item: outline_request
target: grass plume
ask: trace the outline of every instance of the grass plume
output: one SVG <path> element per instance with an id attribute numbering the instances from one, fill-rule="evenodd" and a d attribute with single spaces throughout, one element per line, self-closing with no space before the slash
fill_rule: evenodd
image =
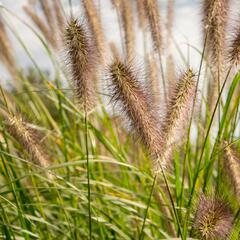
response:
<path id="1" fill-rule="evenodd" d="M 161 151 L 161 146 L 162 142 L 161 135 L 159 128 L 159 122 L 156 116 L 156 114 L 149 110 L 148 101 L 147 96 L 142 87 L 139 81 L 136 77 L 132 68 L 131 65 L 122 62 L 118 60 L 115 60 L 110 67 L 110 76 L 111 82 L 112 98 L 113 102 L 120 103 L 123 111 L 127 116 L 131 123 L 133 129 L 154 158 L 158 157 Z"/>
<path id="2" fill-rule="evenodd" d="M 179 81 L 176 85 L 168 104 L 166 115 L 162 125 L 163 141 L 164 139 L 163 145 L 162 143 L 161 157 L 165 163 L 169 162 L 169 158 L 171 157 L 172 153 L 173 144 L 177 143 L 177 139 L 179 136 L 179 140 L 183 135 L 184 131 L 184 126 L 186 126 L 187 120 L 189 115 L 190 115 L 193 102 L 195 94 L 196 83 L 193 72 L 190 68 L 180 77 Z"/>
<path id="3" fill-rule="evenodd" d="M 240 26 L 239 21 L 237 24 L 238 26 L 234 31 L 232 35 L 230 43 L 230 47 L 229 47 L 227 55 L 228 55 L 228 59 L 231 65 L 240 65 Z"/>
<path id="4" fill-rule="evenodd" d="M 224 164 L 226 171 L 228 175 L 231 179 L 232 185 L 234 189 L 235 194 L 237 199 L 240 201 L 240 158 L 237 153 L 235 149 L 226 142 L 224 144 Z"/>
<path id="5" fill-rule="evenodd" d="M 94 65 L 95 55 L 89 34 L 84 24 L 79 23 L 77 19 L 72 19 L 68 24 L 65 35 L 66 48 L 67 52 L 68 61 L 70 69 L 72 76 L 72 80 L 74 84 L 77 97 L 78 97 L 80 105 L 84 108 L 88 109 L 94 106 L 95 98 L 94 89 L 94 85 L 93 80 L 95 67 Z"/>
<path id="6" fill-rule="evenodd" d="M 53 46 L 55 46 L 55 40 L 52 35 L 50 29 L 48 27 L 37 14 L 32 8 L 31 6 L 25 5 L 23 8 L 25 12 L 42 33 L 46 40 L 48 42 Z"/>
<path id="7" fill-rule="evenodd" d="M 219 239 L 223 240 L 228 238 L 233 227 L 233 217 L 230 208 L 227 203 L 220 199 L 216 197 L 211 197 L 201 196 L 198 204 L 197 209 L 194 220 L 194 228 L 196 232 L 196 235 L 202 239 L 210 240 Z"/>
<path id="8" fill-rule="evenodd" d="M 144 5 L 146 9 L 148 20 L 153 41 L 155 50 L 157 50 L 160 54 L 162 50 L 162 35 L 160 21 L 160 17 L 158 4 L 157 0 L 144 0 Z"/>
<path id="9" fill-rule="evenodd" d="M 48 167 L 50 164 L 50 160 L 48 156 L 39 143 L 39 137 L 34 129 L 30 128 L 22 119 L 20 116 L 16 116 L 10 117 L 10 115 L 7 119 L 6 123 L 10 134 L 19 141 L 19 143 L 23 145 L 26 150 L 31 156 L 34 162 L 42 167 Z"/>
<path id="10" fill-rule="evenodd" d="M 103 64 L 104 60 L 105 52 L 105 47 L 104 42 L 105 44 L 105 39 L 103 29 L 101 24 L 101 20 L 93 1 L 91 0 L 83 0 L 83 8 L 84 6 L 86 17 L 87 15 L 88 23 L 89 23 L 92 35 L 95 41 L 96 47 L 100 56 L 101 61 Z"/>
<path id="11" fill-rule="evenodd" d="M 125 42 L 126 53 L 128 61 L 132 60 L 133 56 L 134 46 L 135 41 L 134 30 L 132 6 L 132 2 L 127 0 L 123 0 L 121 10 L 122 20 L 124 32 L 124 36 Z"/>

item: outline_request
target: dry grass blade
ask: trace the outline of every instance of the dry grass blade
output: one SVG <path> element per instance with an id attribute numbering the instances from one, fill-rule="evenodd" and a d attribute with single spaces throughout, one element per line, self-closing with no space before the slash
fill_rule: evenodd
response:
<path id="1" fill-rule="evenodd" d="M 137 10 L 139 23 L 139 27 L 144 31 L 146 29 L 147 23 L 147 15 L 144 5 L 144 1 L 142 0 L 136 0 L 137 6 Z"/>
<path id="2" fill-rule="evenodd" d="M 203 3 L 203 28 L 204 36 L 208 35 L 207 36 L 207 45 L 206 52 L 208 56 L 209 60 L 211 60 L 212 64 L 211 66 L 213 74 L 211 81 L 209 83 L 209 89 L 208 104 L 211 113 L 217 97 L 219 86 L 221 86 L 222 77 L 222 73 L 224 69 L 224 58 L 225 52 L 224 52 L 226 45 L 226 28 L 228 17 L 229 4 L 229 0 L 205 0 Z"/>

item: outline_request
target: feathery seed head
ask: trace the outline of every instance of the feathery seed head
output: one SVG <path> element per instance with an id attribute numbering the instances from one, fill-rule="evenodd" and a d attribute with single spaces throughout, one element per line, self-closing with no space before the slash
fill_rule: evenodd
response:
<path id="1" fill-rule="evenodd" d="M 178 138 L 183 136 L 184 131 L 184 126 L 191 109 L 194 97 L 196 85 L 196 81 L 195 81 L 193 72 L 189 69 L 188 71 L 184 73 L 177 84 L 174 92 L 169 102 L 167 109 L 166 116 L 163 122 L 161 127 L 162 137 L 162 143 L 160 147 L 159 155 L 155 162 L 155 171 L 158 172 L 162 169 L 159 168 L 159 162 L 164 162 L 164 167 L 168 166 L 173 154 L 173 147 L 176 143 Z"/>
<path id="2" fill-rule="evenodd" d="M 162 46 L 162 38 L 160 20 L 159 9 L 157 0 L 144 0 L 144 4 L 147 10 L 146 10 L 150 27 L 152 37 L 154 45 L 155 50 L 156 50 L 159 52 L 161 52 Z"/>
<path id="3" fill-rule="evenodd" d="M 140 83 L 137 79 L 132 68 L 129 64 L 125 64 L 118 60 L 114 60 L 116 61 L 110 66 L 110 76 L 111 82 L 112 100 L 116 103 L 120 103 L 122 107 L 122 110 L 127 116 L 130 121 L 133 128 L 137 135 L 149 151 L 149 152 L 155 160 L 160 154 L 162 142 L 158 121 L 156 117 L 156 112 L 151 111 L 147 100 L 147 96 Z"/>
<path id="4" fill-rule="evenodd" d="M 72 19 L 68 24 L 65 35 L 67 54 L 68 59 L 72 76 L 73 82 L 75 86 L 76 94 L 80 102 L 80 104 L 88 109 L 92 107 L 95 101 L 93 80 L 95 67 L 94 68 L 95 55 L 94 48 L 92 44 L 89 36 L 87 30 L 84 25 L 79 23 L 76 19 Z"/>
<path id="5" fill-rule="evenodd" d="M 226 142 L 224 142 L 224 165 L 228 175 L 231 179 L 232 185 L 233 185 L 235 194 L 238 200 L 240 201 L 240 158 L 237 153 L 235 149 Z"/>
<path id="6" fill-rule="evenodd" d="M 170 99 L 167 109 L 166 118 L 164 121 L 163 126 L 163 132 L 165 133 L 165 137 L 164 138 L 167 143 L 167 145 L 170 145 L 174 143 L 176 138 L 177 132 L 178 129 L 181 128 L 181 133 L 183 129 L 183 123 L 186 122 L 188 115 L 190 112 L 194 98 L 195 94 L 196 87 L 196 83 L 193 72 L 190 68 L 189 70 L 184 73 L 177 84 L 176 85 L 175 89 L 171 98 Z"/>
<path id="7" fill-rule="evenodd" d="M 220 70 L 222 69 L 223 59 L 223 55 L 225 47 L 225 37 L 227 20 L 228 14 L 229 4 L 229 0 L 205 0 L 203 4 L 203 13 L 204 34 L 205 36 L 208 31 L 207 45 L 207 49 L 209 54 L 212 60 L 218 65 Z"/>
<path id="8" fill-rule="evenodd" d="M 203 239 L 209 240 L 220 239 L 224 240 L 227 239 L 233 227 L 233 217 L 229 206 L 222 200 L 218 198 L 214 197 L 210 197 L 202 196 L 199 201 L 194 220 L 194 224 L 193 226 L 195 230 L 197 236 Z"/>
<path id="9" fill-rule="evenodd" d="M 121 11 L 123 26 L 125 37 L 125 44 L 126 48 L 127 58 L 129 61 L 131 60 L 133 56 L 134 44 L 135 37 L 134 35 L 134 31 L 133 26 L 134 28 L 133 20 L 132 5 L 131 1 L 127 0 L 123 0 L 121 7 Z"/>
<path id="10" fill-rule="evenodd" d="M 50 161 L 46 153 L 39 144 L 39 138 L 37 138 L 37 134 L 35 130 L 31 128 L 23 121 L 21 117 L 17 116 L 13 116 L 15 117 L 7 117 L 7 121 L 6 121 L 8 129 L 10 134 L 14 137 L 26 148 L 27 152 L 31 155 L 33 160 L 38 164 L 43 167 L 46 167 L 50 165 Z"/>
<path id="11" fill-rule="evenodd" d="M 230 64 L 235 65 L 239 65 L 240 63 L 240 25 L 237 30 L 235 30 L 234 34 L 233 32 L 233 36 L 231 41 L 229 50 L 228 51 L 228 59 L 230 63 Z"/>
<path id="12" fill-rule="evenodd" d="M 139 27 L 144 31 L 146 29 L 147 21 L 147 14 L 145 9 L 144 2 L 143 0 L 136 0 L 137 6 L 137 10 L 139 23 Z"/>
<path id="13" fill-rule="evenodd" d="M 104 62 L 104 58 L 105 48 L 104 44 L 105 40 L 104 34 L 101 23 L 101 20 L 93 1 L 91 0 L 83 0 L 83 6 L 85 10 L 86 17 L 87 17 L 91 32 L 92 35 L 94 39 L 96 46 L 97 49 L 100 56 L 100 59 L 102 63 Z"/>

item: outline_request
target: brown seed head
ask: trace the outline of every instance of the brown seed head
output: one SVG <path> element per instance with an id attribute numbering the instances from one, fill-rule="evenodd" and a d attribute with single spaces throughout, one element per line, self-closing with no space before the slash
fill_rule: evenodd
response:
<path id="1" fill-rule="evenodd" d="M 174 16 L 174 10 L 175 0 L 168 0 L 167 11 L 167 22 L 166 26 L 167 30 L 167 39 L 166 41 L 168 45 L 171 39 L 172 33 L 173 24 Z"/>
<path id="2" fill-rule="evenodd" d="M 135 42 L 134 29 L 133 17 L 132 8 L 132 2 L 128 0 L 124 0 L 122 1 L 121 10 L 122 20 L 125 38 L 125 42 L 127 57 L 128 61 L 132 60 L 134 48 L 134 40 Z"/>
<path id="3" fill-rule="evenodd" d="M 151 111 L 147 100 L 147 96 L 140 83 L 137 79 L 132 68 L 130 64 L 126 64 L 116 59 L 110 67 L 110 73 L 112 96 L 112 100 L 116 103 L 120 103 L 123 111 L 127 116 L 130 121 L 133 128 L 137 135 L 152 155 L 155 160 L 160 154 L 162 142 L 161 136 L 159 128 L 159 124 L 156 116 L 156 112 Z"/>
<path id="4" fill-rule="evenodd" d="M 163 124 L 163 131 L 165 136 L 164 138 L 165 140 L 168 144 L 169 145 L 173 144 L 176 140 L 176 136 L 179 135 L 177 130 L 181 129 L 181 134 L 183 131 L 184 123 L 186 123 L 187 117 L 190 112 L 193 101 L 196 88 L 196 82 L 194 76 L 194 75 L 191 69 L 190 69 L 184 73 L 181 77 L 175 88 L 171 98 L 170 99 L 167 109 L 166 117 Z"/>
<path id="5" fill-rule="evenodd" d="M 219 68 L 222 71 L 223 57 L 225 46 L 226 27 L 228 14 L 229 4 L 229 0 L 205 0 L 203 4 L 203 11 L 204 37 L 208 31 L 207 44 L 207 51 L 211 58 Z"/>
<path id="6" fill-rule="evenodd" d="M 236 150 L 226 142 L 224 144 L 224 164 L 225 168 L 224 168 L 226 171 L 231 180 L 234 190 L 236 196 L 239 201 L 240 201 L 240 158 L 237 153 Z"/>
<path id="7" fill-rule="evenodd" d="M 76 93 L 81 105 L 85 108 L 89 109 L 89 108 L 93 107 L 95 100 L 93 79 L 94 75 L 94 71 L 96 70 L 94 63 L 95 59 L 95 52 L 86 28 L 84 25 L 79 23 L 76 19 L 72 19 L 68 24 L 65 35 L 66 48 L 67 52 L 68 61 L 70 66 L 70 70 L 72 75 L 73 82 L 75 86 Z"/>
<path id="8" fill-rule="evenodd" d="M 103 29 L 101 24 L 101 20 L 96 8 L 92 0 L 83 0 L 83 8 L 84 6 L 86 16 L 88 20 L 89 26 L 90 24 L 91 33 L 95 41 L 95 42 L 102 64 L 104 61 L 105 47 L 104 42 L 105 44 L 105 39 Z"/>
<path id="9" fill-rule="evenodd" d="M 147 23 L 147 14 L 145 9 L 144 2 L 143 0 L 136 0 L 137 6 L 137 10 L 139 23 L 139 27 L 144 31 L 146 29 Z"/>
<path id="10" fill-rule="evenodd" d="M 230 64 L 235 65 L 239 65 L 240 63 L 240 23 L 238 29 L 237 28 L 233 34 L 231 41 L 229 50 L 228 51 L 228 59 L 230 63 Z"/>
<path id="11" fill-rule="evenodd" d="M 40 145 L 39 143 L 39 139 L 35 130 L 31 128 L 23 121 L 21 117 L 15 116 L 13 117 L 8 117 L 7 122 L 7 128 L 10 134 L 14 137 L 24 146 L 27 151 L 32 157 L 32 158 L 35 162 L 36 163 L 43 167 L 46 167 L 50 165 L 50 161 L 47 155 Z"/>
<path id="12" fill-rule="evenodd" d="M 162 48 L 162 38 L 160 20 L 159 9 L 158 5 L 157 0 L 144 0 L 144 3 L 146 10 L 149 23 L 152 37 L 154 45 L 154 48 L 159 52 L 161 52 Z"/>
<path id="13" fill-rule="evenodd" d="M 194 220 L 194 224 L 193 226 L 196 232 L 196 234 L 200 239 L 213 240 L 217 239 L 222 240 L 228 239 L 228 237 L 233 227 L 233 217 L 230 209 L 228 205 L 222 200 L 215 197 L 210 197 L 202 196 L 199 201 L 197 209 Z"/>
<path id="14" fill-rule="evenodd" d="M 11 42 L 9 38 L 8 34 L 5 28 L 5 24 L 4 23 L 1 14 L 0 16 L 0 58 L 2 62 L 13 78 L 17 80 L 18 78 L 18 73 L 16 63 L 13 54 L 13 46 L 11 46 Z"/>

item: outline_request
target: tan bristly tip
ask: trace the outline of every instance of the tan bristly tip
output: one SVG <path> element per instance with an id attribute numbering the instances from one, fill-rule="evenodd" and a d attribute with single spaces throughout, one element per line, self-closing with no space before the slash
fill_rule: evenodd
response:
<path id="1" fill-rule="evenodd" d="M 115 60 L 111 66 L 109 70 L 111 83 L 110 88 L 112 95 L 112 101 L 116 103 L 120 104 L 122 110 L 126 115 L 131 124 L 132 128 L 137 135 L 148 150 L 152 157 L 154 161 L 160 155 L 162 142 L 161 133 L 159 127 L 159 122 L 157 116 L 157 112 L 151 111 L 148 102 L 147 95 L 138 79 L 137 78 L 134 73 L 135 72 L 130 63 L 124 63 L 119 60 Z"/>
<path id="2" fill-rule="evenodd" d="M 232 185 L 234 189 L 234 192 L 236 196 L 236 197 L 240 202 L 240 158 L 235 149 L 226 142 L 224 142 L 224 163 L 225 169 L 228 175 L 231 179 Z"/>
<path id="3" fill-rule="evenodd" d="M 228 239 L 228 238 L 233 227 L 233 216 L 230 208 L 228 204 L 221 199 L 214 197 L 201 196 L 197 206 L 196 214 L 195 214 L 193 227 L 194 227 L 196 237 L 207 240 L 212 239 Z"/>
<path id="4" fill-rule="evenodd" d="M 94 84 L 93 80 L 96 68 L 96 64 L 94 64 L 95 60 L 95 53 L 91 38 L 89 36 L 85 25 L 80 23 L 76 19 L 72 19 L 68 24 L 66 29 L 65 36 L 65 41 L 68 61 L 73 83 L 75 88 L 76 93 L 80 104 L 84 109 L 89 109 L 93 107 L 95 103 L 96 98 L 94 88 Z"/>
<path id="5" fill-rule="evenodd" d="M 50 165 L 50 161 L 46 153 L 39 144 L 39 140 L 37 136 L 36 131 L 31 128 L 23 121 L 21 117 L 16 116 L 10 117 L 10 115 L 7 119 L 7 126 L 10 134 L 14 137 L 23 145 L 27 152 L 31 155 L 34 162 L 39 165 L 43 167 L 47 167 Z"/>

